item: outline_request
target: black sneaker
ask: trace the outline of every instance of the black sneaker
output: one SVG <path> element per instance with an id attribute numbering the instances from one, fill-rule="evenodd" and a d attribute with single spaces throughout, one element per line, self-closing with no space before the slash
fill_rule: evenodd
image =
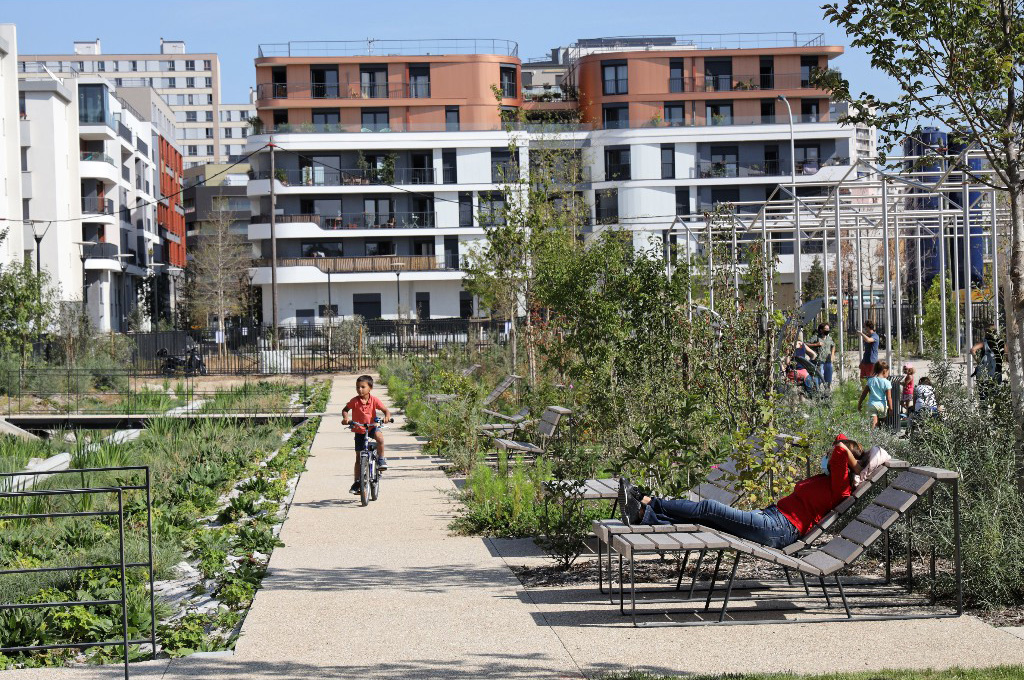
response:
<path id="1" fill-rule="evenodd" d="M 640 524 L 644 515 L 644 510 L 641 500 L 642 497 L 636 488 L 624 477 L 620 479 L 618 500 L 621 511 L 622 520 L 625 524 L 630 525 Z"/>
<path id="2" fill-rule="evenodd" d="M 353 483 L 349 490 L 349 494 L 358 495 L 361 493 L 361 486 L 359 481 Z"/>
<path id="3" fill-rule="evenodd" d="M 378 456 L 378 464 L 377 466 L 380 471 L 384 471 L 388 469 L 388 464 L 387 459 L 382 456 Z"/>

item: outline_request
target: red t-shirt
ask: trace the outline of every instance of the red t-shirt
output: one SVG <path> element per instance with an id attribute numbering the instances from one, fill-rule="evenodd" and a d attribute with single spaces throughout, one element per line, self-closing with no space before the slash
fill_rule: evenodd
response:
<path id="1" fill-rule="evenodd" d="M 383 411 L 385 407 L 380 400 L 371 394 L 365 404 L 358 395 L 350 400 L 347 404 L 345 408 L 352 411 L 350 419 L 354 422 L 364 424 L 372 424 L 378 410 Z M 356 431 L 361 431 L 358 427 Z"/>
<path id="2" fill-rule="evenodd" d="M 851 494 L 851 484 L 848 458 L 845 450 L 835 445 L 829 463 L 829 475 L 822 474 L 814 476 L 797 483 L 792 493 L 778 501 L 777 508 L 793 525 L 802 535 L 808 532 L 823 516 Z"/>

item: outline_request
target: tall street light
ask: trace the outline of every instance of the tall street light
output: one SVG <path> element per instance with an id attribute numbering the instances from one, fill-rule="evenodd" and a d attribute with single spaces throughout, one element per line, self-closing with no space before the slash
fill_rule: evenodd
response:
<path id="1" fill-rule="evenodd" d="M 800 224 L 800 208 L 796 193 L 796 170 L 794 121 L 791 105 L 786 96 L 781 94 L 776 98 L 785 104 L 788 112 L 789 120 L 790 142 L 791 178 L 791 188 L 793 197 L 795 230 L 794 235 L 794 262 L 795 284 L 795 301 L 797 309 L 802 303 L 801 243 Z"/>
<path id="2" fill-rule="evenodd" d="M 82 306 L 83 312 L 86 310 L 87 298 L 86 275 L 84 265 L 87 258 L 87 253 L 86 248 L 89 246 L 97 246 L 97 241 L 74 241 L 74 243 L 80 247 L 80 257 L 82 265 Z"/>
<path id="3" fill-rule="evenodd" d="M 181 275 L 185 272 L 183 268 L 172 265 L 167 268 L 167 274 L 171 277 L 172 293 L 172 300 L 171 298 L 173 316 L 172 321 L 175 329 L 178 329 L 179 324 L 178 303 L 178 289 Z"/>
<path id="4" fill-rule="evenodd" d="M 38 227 L 41 223 L 30 220 L 28 222 L 32 230 L 33 236 L 35 242 L 37 301 L 37 305 L 41 312 L 41 254 L 41 242 L 53 222 L 48 221 L 45 227 L 40 234 Z M 37 318 L 37 332 L 38 340 L 41 341 L 41 316 Z"/>
<path id="5" fill-rule="evenodd" d="M 133 256 L 126 253 L 123 253 L 112 256 L 119 261 L 122 277 L 120 286 L 122 299 L 121 308 L 121 324 L 120 328 L 121 332 L 126 332 L 128 309 L 128 304 L 129 296 L 127 292 L 127 280 L 126 271 L 128 264 L 128 260 Z"/>

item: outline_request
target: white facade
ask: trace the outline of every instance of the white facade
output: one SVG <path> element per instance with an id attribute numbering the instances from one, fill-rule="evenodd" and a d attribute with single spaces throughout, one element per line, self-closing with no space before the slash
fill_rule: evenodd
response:
<path id="1" fill-rule="evenodd" d="M 12 24 L 0 24 L 0 233 L 6 230 L 7 236 L 0 244 L 0 264 L 6 264 L 23 257 L 22 211 L 21 162 L 19 141 L 20 125 L 17 71 L 17 42 L 16 27 Z"/>

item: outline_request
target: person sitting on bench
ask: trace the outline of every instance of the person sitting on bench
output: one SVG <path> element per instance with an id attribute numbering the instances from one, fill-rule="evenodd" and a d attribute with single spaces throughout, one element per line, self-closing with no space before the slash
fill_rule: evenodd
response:
<path id="1" fill-rule="evenodd" d="M 826 514 L 851 494 L 854 477 L 868 463 L 868 457 L 860 444 L 839 434 L 834 444 L 829 462 L 829 474 L 819 474 L 798 482 L 790 495 L 761 510 L 743 511 L 710 499 L 695 501 L 644 496 L 623 477 L 619 496 L 623 501 L 623 516 L 627 524 L 660 524 L 691 523 L 702 524 L 769 547 L 782 548 L 792 543 L 809 530 Z"/>

